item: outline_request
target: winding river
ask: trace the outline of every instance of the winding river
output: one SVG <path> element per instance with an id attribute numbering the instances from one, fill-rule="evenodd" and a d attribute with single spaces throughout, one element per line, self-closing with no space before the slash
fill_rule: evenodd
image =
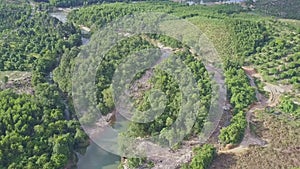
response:
<path id="1" fill-rule="evenodd" d="M 76 153 L 78 158 L 77 167 L 79 169 L 117 169 L 118 166 L 120 162 L 121 157 L 114 154 L 108 152 L 102 149 L 97 145 L 95 143 L 91 142 L 89 146 L 88 146 L 84 155 L 82 155 L 78 153 Z M 50 13 L 51 16 L 56 18 L 60 20 L 60 21 L 64 23 L 67 22 L 67 12 L 63 11 L 58 11 Z M 89 39 L 84 37 L 82 37 L 82 45 L 86 45 L 89 41 Z"/>
<path id="2" fill-rule="evenodd" d="M 105 151 L 96 145 L 95 143 L 91 142 L 87 149 L 85 154 L 81 155 L 77 153 L 78 158 L 77 167 L 79 169 L 116 169 L 120 162 L 121 157 Z M 175 158 L 174 153 L 171 153 L 168 148 L 164 151 L 160 151 L 156 154 L 154 154 L 153 158 L 160 158 L 154 161 L 161 161 L 159 168 L 167 168 L 167 166 L 178 166 L 179 162 L 183 159 L 189 158 L 191 157 L 185 157 L 186 152 L 180 153 L 176 156 L 179 158 Z M 214 79 L 220 87 L 220 92 L 221 94 L 217 101 L 218 105 L 223 105 L 226 99 L 226 90 L 224 87 L 225 82 L 223 77 L 219 70 L 212 65 L 206 65 L 206 69 L 211 73 L 214 74 Z M 58 19 L 63 22 L 67 22 L 67 11 L 60 11 L 58 12 L 50 13 L 50 15 Z M 89 39 L 82 37 L 83 46 L 89 42 Z M 187 149 L 192 153 L 191 147 L 187 143 Z M 162 159 L 165 159 L 164 163 L 162 163 Z M 172 159 L 170 164 L 170 159 Z"/>

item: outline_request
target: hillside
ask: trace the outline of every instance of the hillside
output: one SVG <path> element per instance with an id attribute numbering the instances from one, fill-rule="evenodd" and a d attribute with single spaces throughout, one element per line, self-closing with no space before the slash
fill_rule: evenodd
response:
<path id="1" fill-rule="evenodd" d="M 165 1 L 96 3 L 103 1 L 70 1 L 58 0 L 26 2 L 0 0 L 0 50 L 0 169 L 37 168 L 53 169 L 68 168 L 75 168 L 78 161 L 88 166 L 108 167 L 115 164 L 116 155 L 110 160 L 111 156 L 106 152 L 100 157 L 108 161 L 89 158 L 92 147 L 103 144 L 103 149 L 119 156 L 121 168 L 190 168 L 194 169 L 221 168 L 288 168 L 299 167 L 299 136 L 297 135 L 300 123 L 300 32 L 298 10 L 300 1 L 257 0 L 252 7 L 238 4 L 190 5 Z M 52 16 L 52 12 L 67 17 L 66 23 Z M 74 7 L 78 8 L 59 9 L 56 7 Z"/>

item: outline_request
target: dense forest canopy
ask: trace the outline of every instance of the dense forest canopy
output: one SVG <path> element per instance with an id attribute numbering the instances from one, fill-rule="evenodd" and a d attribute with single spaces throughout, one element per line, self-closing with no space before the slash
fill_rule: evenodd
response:
<path id="1" fill-rule="evenodd" d="M 6 29 L 10 29 L 14 28 L 18 26 L 30 15 L 31 11 L 29 6 L 27 5 L 18 5 L 18 6 L 11 4 L 5 3 L 1 1 L 0 7 L 1 17 L 1 21 L 0 32 L 4 31 Z"/>
<path id="2" fill-rule="evenodd" d="M 1 56 L 0 61 L 0 70 L 20 70 L 22 71 L 34 69 L 40 72 L 49 72 L 57 63 L 57 58 L 62 54 L 64 49 L 81 44 L 79 32 L 72 23 L 68 23 L 64 24 L 60 22 L 55 18 L 51 17 L 45 13 L 32 11 L 29 5 L 24 4 L 18 5 L 11 3 L 2 3 L 0 12 L 7 16 L 11 11 L 10 17 L 3 16 L 1 20 L 0 45 L 1 46 L 0 53 Z M 16 9 L 19 12 L 15 13 Z"/>
<path id="3" fill-rule="evenodd" d="M 63 104 L 61 105 L 59 97 L 55 87 L 47 84 L 42 84 L 37 87 L 36 96 L 32 96 L 24 94 L 19 95 L 9 90 L 0 92 L 0 101 L 1 105 L 0 114 L 1 125 L 0 140 L 0 168 L 22 169 L 23 168 L 63 168 L 68 161 L 73 150 L 74 149 L 85 141 L 86 136 L 81 129 L 80 131 L 78 121 L 74 120 L 66 121 L 63 114 L 64 110 Z"/>
<path id="4" fill-rule="evenodd" d="M 252 7 L 243 7 L 237 4 L 213 5 L 197 5 L 189 6 L 185 4 L 170 2 L 140 2 L 136 3 L 126 2 L 105 3 L 101 0 L 35 0 L 36 5 L 41 2 L 47 10 L 34 9 L 30 4 L 23 1 L 12 1 L 0 0 L 0 71 L 9 71 L 30 72 L 33 91 L 31 95 L 2 89 L 3 84 L 9 83 L 15 79 L 8 76 L 1 77 L 0 106 L 0 168 L 54 168 L 65 168 L 67 164 L 74 163 L 75 159 L 74 151 L 86 144 L 88 140 L 87 136 L 82 130 L 78 120 L 84 121 L 97 120 L 95 114 L 89 113 L 85 116 L 76 118 L 72 104 L 72 77 L 76 58 L 81 51 L 82 35 L 78 25 L 90 27 L 92 34 L 109 22 L 121 17 L 137 12 L 165 12 L 191 22 L 200 28 L 212 41 L 222 58 L 224 69 L 225 81 L 228 93 L 228 101 L 231 105 L 229 124 L 221 128 L 218 140 L 221 145 L 231 144 L 238 145 L 242 140 L 249 121 L 246 116 L 251 104 L 257 101 L 255 97 L 255 91 L 242 67 L 243 65 L 253 66 L 262 77 L 264 81 L 259 83 L 278 83 L 284 85 L 290 85 L 295 93 L 299 92 L 300 86 L 300 28 L 294 20 L 286 20 L 262 16 L 261 13 L 282 18 L 299 19 L 299 1 L 295 0 L 280 1 L 276 0 L 259 0 L 255 2 L 247 1 Z M 202 103 L 197 112 L 196 122 L 190 135 L 186 136 L 186 140 L 199 135 L 204 123 L 210 106 L 212 85 L 209 74 L 201 60 L 186 45 L 170 37 L 153 34 L 145 34 L 126 38 L 110 49 L 99 66 L 96 75 L 96 98 L 97 106 L 105 116 L 115 110 L 112 82 L 114 73 L 126 56 L 143 49 L 158 48 L 153 42 L 158 42 L 175 51 L 176 57 L 180 58 L 191 71 L 199 89 L 199 96 L 197 100 Z M 123 134 L 141 138 L 156 136 L 168 143 L 172 142 L 174 133 L 181 133 L 180 129 L 166 132 L 178 117 L 182 96 L 180 92 L 179 82 L 166 72 L 157 68 L 149 70 L 153 74 L 146 83 L 154 89 L 161 90 L 166 96 L 166 106 L 161 116 L 149 123 L 130 123 L 128 129 Z M 189 163 L 183 164 L 181 168 L 208 168 L 217 154 L 216 145 L 205 144 L 199 147 L 194 148 L 193 157 Z M 277 107 L 267 108 L 267 112 L 275 112 L 279 111 L 297 123 L 300 107 L 297 103 L 297 94 L 290 93 L 280 97 Z M 140 111 L 146 111 L 151 108 L 150 100 L 151 94 L 148 88 L 137 94 L 133 92 L 134 106 Z M 68 15 L 68 22 L 64 23 L 46 13 L 54 8 L 47 7 L 73 7 L 82 5 L 79 9 L 72 10 Z M 147 163 L 149 167 L 155 165 L 144 158 L 137 158 L 127 160 L 129 166 L 133 168 Z M 144 118 L 139 112 L 134 112 L 134 118 Z M 136 80 L 142 77 L 145 72 L 141 72 L 135 76 Z M 159 98 L 158 102 L 164 102 L 163 98 Z"/>
<path id="5" fill-rule="evenodd" d="M 7 90 L 0 91 L 0 119 L 1 123 L 0 142 L 0 168 L 58 168 L 63 168 L 70 160 L 74 160 L 73 150 L 77 149 L 86 143 L 87 136 L 81 129 L 78 121 L 74 119 L 66 118 L 66 107 L 59 88 L 55 85 L 49 83 L 49 73 L 56 67 L 59 62 L 60 57 L 64 51 L 81 44 L 80 31 L 71 23 L 65 24 L 43 12 L 34 11 L 29 4 L 22 2 L 13 2 L 1 1 L 0 10 L 1 15 L 0 42 L 0 70 L 3 71 L 31 71 L 31 86 L 34 90 L 34 95 L 22 94 L 16 94 L 15 91 Z M 7 76 L 5 83 L 15 80 Z"/>
<path id="6" fill-rule="evenodd" d="M 221 5 L 209 7 L 201 6 L 189 6 L 172 3 L 156 3 L 149 5 L 151 3 L 131 4 L 117 3 L 115 4 L 108 4 L 91 6 L 72 11 L 69 15 L 69 19 L 75 23 L 89 26 L 95 31 L 106 23 L 111 21 L 115 18 L 121 17 L 139 11 L 165 11 L 183 18 L 192 20 L 194 22 L 199 22 L 209 20 L 215 20 L 223 23 L 224 19 L 225 28 L 232 36 L 227 38 L 231 40 L 226 47 L 223 43 L 223 48 L 218 48 L 223 57 L 226 71 L 225 75 L 229 93 L 230 102 L 234 108 L 233 109 L 234 114 L 231 123 L 228 127 L 222 129 L 219 138 L 221 143 L 228 144 L 228 143 L 237 144 L 242 140 L 247 124 L 245 114 L 248 106 L 255 101 L 255 94 L 254 89 L 249 85 L 249 80 L 244 72 L 241 68 L 244 62 L 256 55 L 262 53 L 261 47 L 272 42 L 273 36 L 279 36 L 274 32 L 278 32 L 269 26 L 273 24 L 270 18 L 262 18 L 255 16 L 242 14 L 248 10 L 244 9 L 237 5 Z M 160 120 L 146 125 L 132 123 L 128 135 L 141 136 L 145 137 L 151 133 L 155 134 L 165 128 L 176 119 L 176 114 L 167 117 L 162 116 Z M 140 110 L 146 110 L 149 105 L 147 101 L 149 96 L 146 91 L 141 100 L 137 101 L 137 105 Z M 98 85 L 101 86 L 107 86 L 103 92 L 98 92 L 110 100 L 108 96 L 111 89 L 109 85 Z M 156 77 L 161 84 L 161 78 L 165 76 L 163 73 Z M 108 101 L 102 100 L 105 102 L 100 105 L 113 105 Z M 156 84 L 155 79 L 150 82 L 155 86 L 160 87 Z M 171 82 L 172 80 L 168 80 L 167 75 L 164 79 Z M 283 23 L 280 27 L 285 27 Z M 106 108 L 104 110 L 113 110 Z M 169 88 L 173 90 L 176 91 L 176 89 Z M 199 126 L 201 129 L 201 122 Z M 233 60 L 229 58 L 234 58 Z"/>

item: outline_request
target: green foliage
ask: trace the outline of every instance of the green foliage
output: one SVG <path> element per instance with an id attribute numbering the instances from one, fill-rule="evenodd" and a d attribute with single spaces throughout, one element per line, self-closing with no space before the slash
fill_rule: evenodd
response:
<path id="1" fill-rule="evenodd" d="M 167 100 L 162 114 L 153 121 L 148 123 L 131 123 L 127 134 L 131 136 L 141 137 L 150 136 L 157 136 L 165 142 L 169 143 L 171 146 L 174 135 L 177 135 L 172 132 L 183 132 L 178 129 L 174 131 L 165 132 L 170 129 L 170 127 L 177 118 L 180 111 L 182 105 L 180 105 L 182 98 L 181 92 L 179 88 L 179 82 L 175 81 L 171 75 L 159 69 L 154 69 L 153 73 L 154 75 L 149 79 L 150 86 L 153 86 L 153 89 L 157 89 L 161 91 L 165 94 Z M 180 124 L 183 126 L 188 126 L 192 124 L 187 124 L 189 121 L 194 122 L 193 127 L 191 135 L 199 134 L 203 126 L 204 121 L 210 104 L 211 92 L 211 85 L 208 73 L 205 68 L 202 62 L 196 59 L 187 49 L 183 48 L 182 52 L 177 52 L 176 54 L 191 71 L 197 84 L 200 91 L 199 100 L 201 100 L 201 105 L 197 111 L 196 120 L 187 120 L 186 124 Z M 149 96 L 149 92 L 146 91 L 144 94 L 142 99 L 138 101 L 138 108 L 141 112 L 150 109 Z M 144 118 L 144 114 L 137 113 L 133 117 L 140 118 Z M 161 98 L 157 98 L 158 102 L 162 102 Z"/>
<path id="2" fill-rule="evenodd" d="M 108 88 L 110 88 L 113 76 L 115 71 L 117 67 L 126 56 L 133 52 L 152 47 L 152 45 L 147 41 L 141 38 L 142 37 L 134 36 L 136 37 L 131 37 L 127 39 L 120 42 L 109 51 L 102 61 L 98 68 L 96 78 L 97 89 L 98 105 L 102 113 L 105 114 L 109 113 L 114 107 L 113 103 L 112 102 L 112 90 Z"/>
<path id="3" fill-rule="evenodd" d="M 183 44 L 179 41 L 175 39 L 164 35 L 156 34 L 148 34 L 148 36 L 152 39 L 158 40 L 161 43 L 165 46 L 168 46 L 172 48 L 182 48 L 183 46 Z"/>
<path id="4" fill-rule="evenodd" d="M 282 96 L 280 102 L 279 106 L 278 106 L 280 110 L 284 112 L 284 113 L 288 113 L 297 118 L 300 118 L 300 106 L 293 102 L 292 98 L 288 96 Z"/>
<path id="5" fill-rule="evenodd" d="M 131 168 L 136 168 L 144 163 L 144 161 L 140 158 L 132 158 L 128 160 L 128 167 Z"/>
<path id="6" fill-rule="evenodd" d="M 199 147 L 195 147 L 193 150 L 193 155 L 194 153 L 192 160 L 190 164 L 185 164 L 180 168 L 183 169 L 205 169 L 209 168 L 210 165 L 213 160 L 213 159 L 216 154 L 216 149 L 212 146 L 214 145 L 206 144 L 202 145 L 204 146 Z"/>
<path id="7" fill-rule="evenodd" d="M 80 34 L 77 28 L 71 23 L 63 23 L 45 13 L 41 12 L 32 11 L 30 6 L 24 2 L 14 3 L 0 1 L 0 14 L 2 18 L 0 21 L 0 70 L 32 70 L 32 84 L 34 87 L 34 95 L 16 94 L 11 91 L 0 91 L 0 168 L 11 168 L 15 169 L 22 168 L 63 168 L 71 158 L 75 147 L 83 144 L 87 138 L 80 128 L 78 121 L 74 120 L 66 121 L 64 116 L 65 108 L 62 98 L 57 87 L 45 82 L 49 81 L 48 75 L 56 66 L 63 52 L 81 44 Z"/>
<path id="8" fill-rule="evenodd" d="M 8 76 L 3 76 L 2 78 L 2 82 L 5 84 L 8 82 L 9 78 Z"/>
<path id="9" fill-rule="evenodd" d="M 73 7 L 80 6 L 84 5 L 84 6 L 92 4 L 100 3 L 111 2 L 109 3 L 114 2 L 123 2 L 119 0 L 107 0 L 109 1 L 101 0 L 35 0 L 33 1 L 40 2 L 46 2 L 53 6 L 58 7 Z M 125 0 L 125 2 L 129 2 L 132 0 Z M 136 0 L 139 1 L 145 1 L 143 0 Z"/>
<path id="10" fill-rule="evenodd" d="M 117 18 L 136 12 L 144 12 L 148 11 L 155 12 L 165 12 L 185 19 L 190 18 L 197 16 L 203 16 L 211 18 L 223 18 L 226 16 L 244 11 L 247 11 L 238 5 L 224 5 L 208 6 L 210 7 L 200 5 L 190 6 L 183 4 L 171 2 L 141 2 L 139 3 L 115 3 L 107 4 L 95 5 L 84 7 L 80 9 L 71 11 L 68 17 L 72 22 L 94 28 L 98 28 L 108 23 Z"/>
<path id="11" fill-rule="evenodd" d="M 244 62 L 244 58 L 263 68 L 258 70 L 270 77 L 270 80 L 285 80 L 299 87 L 299 47 L 300 41 L 299 30 L 281 22 L 266 20 L 253 15 L 241 13 L 248 10 L 237 5 L 191 6 L 168 2 L 147 3 L 120 3 L 97 5 L 74 10 L 68 16 L 70 23 L 62 23 L 43 12 L 32 11 L 27 3 L 8 3 L 4 0 L 0 0 L 0 56 L 0 70 L 32 70 L 32 83 L 35 87 L 35 96 L 23 95 L 18 95 L 9 91 L 0 91 L 0 168 L 63 168 L 69 159 L 75 146 L 80 146 L 87 139 L 85 134 L 80 128 L 78 122 L 74 120 L 66 121 L 63 113 L 65 108 L 58 90 L 54 85 L 48 85 L 46 76 L 57 66 L 59 59 L 61 64 L 54 70 L 54 80 L 61 90 L 70 94 L 72 72 L 74 68 L 74 59 L 78 54 L 81 43 L 79 31 L 72 23 L 88 26 L 94 30 L 117 18 L 139 11 L 152 11 L 165 12 L 197 23 L 201 29 L 211 37 L 224 59 L 226 71 L 226 82 L 228 89 L 231 103 L 234 107 L 234 115 L 229 126 L 221 130 L 220 139 L 222 143 L 237 143 L 242 139 L 244 131 L 247 125 L 244 111 L 254 100 L 254 89 L 250 87 L 247 77 L 240 67 Z M 97 102 L 100 109 L 106 114 L 114 108 L 111 85 L 113 73 L 124 58 L 132 52 L 153 47 L 145 38 L 135 36 L 124 40 L 111 49 L 97 70 Z M 166 108 L 161 116 L 151 123 L 145 124 L 131 123 L 128 134 L 139 136 L 158 135 L 169 128 L 178 116 L 181 98 L 178 83 L 170 76 L 162 71 L 154 69 L 155 76 L 149 81 L 154 88 L 162 90 L 167 96 Z M 210 101 L 211 86 L 205 66 L 191 54 L 181 43 L 169 37 L 156 35 L 147 35 L 151 38 L 159 41 L 166 46 L 177 48 L 184 48 L 178 55 L 191 70 L 200 90 L 202 106 L 199 110 L 192 134 L 198 134 L 202 127 Z M 190 165 L 186 164 L 185 168 L 207 168 L 215 153 L 215 149 L 209 145 L 195 149 L 193 159 Z M 97 0 L 78 1 L 70 0 L 44 0 L 51 5 L 61 7 L 84 5 L 103 1 Z M 280 105 L 280 110 L 299 117 L 299 108 L 288 98 L 283 98 Z M 146 110 L 150 108 L 149 99 L 150 95 L 147 91 L 136 102 L 139 110 Z M 129 159 L 129 165 L 134 168 L 145 163 L 144 159 Z M 298 13 L 290 9 L 283 17 L 297 17 Z M 161 136 L 167 141 L 172 140 L 173 131 Z M 36 5 L 38 9 L 48 9 L 49 6 L 43 3 Z M 263 1 L 257 1 L 256 8 L 261 11 L 259 4 Z M 287 0 L 286 4 L 291 7 L 291 1 Z M 273 7 L 267 12 L 274 13 Z"/>
<path id="12" fill-rule="evenodd" d="M 0 30 L 0 70 L 21 70 L 21 71 L 33 69 L 36 71 L 45 73 L 53 69 L 57 63 L 57 56 L 61 55 L 64 49 L 81 44 L 80 36 L 78 37 L 79 32 L 72 23 L 67 23 L 64 24 L 56 19 L 42 12 L 35 13 L 29 16 L 31 9 L 27 7 L 26 8 L 21 5 L 1 5 L 0 8 L 5 7 L 5 11 L 11 11 L 9 13 L 16 11 L 16 8 L 20 8 L 20 15 L 23 14 L 21 18 L 13 18 L 9 15 L 2 17 L 0 24 L 11 29 Z M 13 28 L 17 26 L 17 30 Z"/>
<path id="13" fill-rule="evenodd" d="M 12 29 L 17 27 L 21 25 L 21 23 L 27 19 L 31 13 L 30 6 L 26 5 L 21 3 L 17 5 L 14 3 L 10 3 L 5 0 L 1 0 L 0 3 L 0 13 L 1 17 L 0 26 L 0 33 L 8 29 Z"/>
<path id="14" fill-rule="evenodd" d="M 169 3 L 162 2 L 160 3 L 134 3 L 136 4 L 130 3 L 118 3 L 106 4 L 84 7 L 78 10 L 74 10 L 68 15 L 68 19 L 78 24 L 81 24 L 90 27 L 94 27 L 98 28 L 118 18 L 123 16 L 128 15 L 134 12 L 153 11 L 158 11 L 162 12 L 166 11 L 170 9 L 171 11 L 171 6 L 169 6 Z M 172 6 L 177 6 L 180 4 L 171 3 Z"/>
<path id="15" fill-rule="evenodd" d="M 247 127 L 247 123 L 245 115 L 245 113 L 241 111 L 242 112 L 237 113 L 231 120 L 231 124 L 230 125 L 226 127 L 221 129 L 220 133 L 219 138 L 222 143 L 227 144 L 231 143 L 232 144 L 236 144 L 240 142 L 243 138 L 245 129 Z"/>
<path id="16" fill-rule="evenodd" d="M 300 69 L 300 52 L 299 54 L 300 46 L 300 34 L 296 32 L 296 28 L 287 24 L 283 22 L 272 22 L 267 24 L 267 29 L 269 36 L 269 41 L 265 45 L 258 49 L 257 48 L 257 53 L 248 58 L 247 63 L 249 64 L 251 63 L 255 65 L 257 70 L 261 73 L 266 81 L 273 82 L 277 82 L 287 84 L 293 84 L 295 88 L 299 89 L 300 75 L 298 70 Z"/>
<path id="17" fill-rule="evenodd" d="M 55 68 L 55 69 L 53 72 L 53 80 L 58 83 L 60 89 L 64 92 L 71 93 L 72 88 L 71 83 L 72 85 L 72 78 L 75 61 L 73 60 L 76 58 L 80 51 L 80 49 L 76 47 L 72 48 L 70 49 L 72 50 L 66 50 L 62 56 L 59 66 Z"/>
<path id="18" fill-rule="evenodd" d="M 300 19 L 299 9 L 300 7 L 300 2 L 297 0 L 287 0 L 283 1 L 279 0 L 256 0 L 254 4 L 255 5 L 255 9 L 260 12 L 265 14 L 279 17 L 293 19 Z"/>
<path id="19" fill-rule="evenodd" d="M 252 19 L 246 20 L 243 16 L 239 17 L 239 13 L 245 11 L 238 6 L 232 5 L 223 5 L 210 7 L 200 6 L 186 6 L 178 4 L 168 3 L 154 3 L 150 5 L 147 3 L 129 4 L 118 3 L 114 4 L 109 4 L 92 6 L 72 11 L 69 16 L 69 19 L 78 24 L 86 25 L 95 29 L 114 19 L 131 13 L 137 11 L 164 11 L 173 14 L 182 18 L 190 18 L 194 22 L 198 22 L 204 30 L 210 30 L 206 26 L 210 24 L 217 24 L 222 23 L 220 30 L 230 34 L 220 41 L 220 35 L 214 32 L 211 36 L 216 37 L 217 43 L 225 43 L 220 45 L 218 49 L 223 51 L 223 55 L 228 61 L 225 66 L 226 68 L 226 82 L 230 97 L 230 101 L 233 106 L 236 117 L 232 119 L 232 126 L 224 130 L 222 135 L 224 142 L 233 142 L 237 143 L 242 138 L 245 127 L 245 117 L 244 113 L 239 113 L 249 106 L 255 99 L 254 89 L 249 85 L 249 81 L 243 71 L 239 68 L 243 63 L 245 58 L 259 51 L 258 47 L 262 46 L 269 40 L 264 23 L 259 20 Z M 148 135 L 157 135 L 162 131 L 166 130 L 177 117 L 179 103 L 181 98 L 178 94 L 178 89 L 174 80 L 163 72 L 154 69 L 155 75 L 150 82 L 155 88 L 160 89 L 166 93 L 168 99 L 165 111 L 158 119 L 150 123 L 145 124 L 131 123 L 128 134 L 132 136 L 139 136 L 144 137 Z M 204 94 L 210 93 L 210 88 L 208 76 L 197 77 L 206 73 L 204 67 L 199 63 L 189 54 L 183 52 L 180 56 L 192 70 L 197 80 L 202 79 L 198 84 L 202 94 L 204 106 L 200 112 L 207 110 L 209 96 Z M 104 104 L 102 91 L 110 87 L 110 81 L 104 71 L 99 71 L 98 76 L 106 75 L 103 77 L 99 78 L 99 90 L 98 94 L 101 108 L 109 110 Z M 150 37 L 157 40 L 166 46 L 170 46 L 174 48 L 183 48 L 182 44 L 168 37 L 155 35 L 147 35 Z M 137 101 L 138 109 L 143 110 L 149 109 L 149 94 L 145 92 L 142 99 Z M 202 127 L 204 118 L 207 115 L 199 113 L 197 121 L 194 127 L 194 132 L 197 133 Z M 106 72 L 111 72 L 113 67 L 112 63 L 109 67 L 104 65 Z M 165 134 L 166 140 L 171 140 L 172 133 Z M 230 132 L 235 135 L 230 138 Z M 233 55 L 230 58 L 224 56 Z M 222 21 L 226 18 L 226 22 Z M 205 20 L 205 24 L 201 23 Z"/>
<path id="20" fill-rule="evenodd" d="M 23 94 L 21 95 L 16 94 L 9 90 L 0 92 L 0 163 L 3 168 L 12 168 L 16 169 L 20 168 L 44 168 L 49 165 L 49 167 L 58 169 L 64 167 L 68 160 L 76 143 L 80 142 L 87 136 L 75 134 L 79 127 L 79 123 L 76 121 L 65 121 L 63 115 L 63 109 L 59 106 L 54 106 L 52 107 L 48 106 L 48 102 L 49 93 L 52 93 L 50 88 L 45 88 L 44 86 L 43 91 L 48 94 L 41 94 L 37 97 Z"/>
<path id="21" fill-rule="evenodd" d="M 227 87 L 229 92 L 230 102 L 234 108 L 233 110 L 234 114 L 234 115 L 229 126 L 222 128 L 219 137 L 220 141 L 224 144 L 230 144 L 228 143 L 236 144 L 240 142 L 242 140 L 246 126 L 246 120 L 245 113 L 243 112 L 245 108 L 247 108 L 255 99 L 255 90 L 250 86 L 249 81 L 245 73 L 242 69 L 238 69 L 235 67 L 230 67 L 225 71 L 226 81 Z"/>
<path id="22" fill-rule="evenodd" d="M 228 30 L 233 29 L 233 32 L 232 32 L 236 53 L 240 56 L 246 57 L 256 52 L 256 48 L 263 45 L 267 40 L 267 34 L 266 29 L 261 22 L 249 21 L 244 20 L 240 19 L 242 20 L 230 20 L 228 23 Z"/>
<path id="23" fill-rule="evenodd" d="M 226 80 L 226 84 L 229 92 L 230 102 L 234 108 L 234 112 L 238 112 L 243 110 L 253 102 L 255 98 L 255 89 L 250 86 L 249 81 L 245 73 L 242 69 L 238 69 L 234 67 L 230 67 L 225 73 Z"/>

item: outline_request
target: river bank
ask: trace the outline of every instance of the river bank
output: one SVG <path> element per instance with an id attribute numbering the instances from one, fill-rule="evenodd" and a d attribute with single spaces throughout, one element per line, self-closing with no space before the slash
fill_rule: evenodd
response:
<path id="1" fill-rule="evenodd" d="M 70 161 L 70 163 L 64 168 L 68 169 L 70 168 L 85 169 L 116 169 L 118 166 L 120 162 L 121 157 L 114 154 L 108 152 L 102 149 L 96 144 L 94 142 L 90 141 L 90 145 L 86 148 L 85 153 L 81 154 L 77 152 L 75 152 L 76 156 L 76 158 Z M 56 18 L 62 22 L 65 23 L 68 21 L 67 16 L 70 11 L 78 8 L 59 8 L 49 13 L 49 15 Z M 81 29 L 82 33 L 81 41 L 82 39 L 82 45 L 85 45 L 89 43 L 90 40 L 91 39 L 84 35 L 90 33 L 90 28 L 86 27 L 82 25 L 78 25 Z M 66 116 L 69 120 L 70 116 L 68 106 L 69 105 L 65 104 L 66 108 Z M 75 162 L 76 166 L 74 166 L 74 164 L 71 164 Z"/>

